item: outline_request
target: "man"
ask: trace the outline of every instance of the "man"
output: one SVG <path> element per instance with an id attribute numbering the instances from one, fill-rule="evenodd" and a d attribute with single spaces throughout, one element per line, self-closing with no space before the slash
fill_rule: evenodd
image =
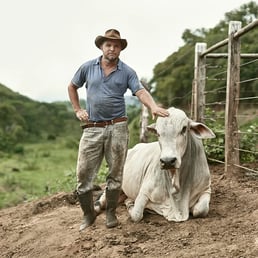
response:
<path id="1" fill-rule="evenodd" d="M 96 218 L 96 214 L 94 210 L 93 197 L 92 192 L 94 179 L 101 165 L 103 158 L 105 157 L 109 170 L 106 180 L 107 185 L 106 190 L 106 196 L 107 200 L 106 209 L 106 226 L 109 228 L 115 227 L 119 224 L 116 215 L 116 211 L 122 180 L 124 163 L 126 158 L 128 146 L 128 137 L 129 137 L 126 113 L 126 109 L 124 95 L 128 89 L 141 100 L 140 101 L 150 109 L 153 117 L 158 116 L 167 116 L 168 112 L 164 109 L 157 106 L 157 105 L 151 96 L 140 83 L 135 71 L 119 59 L 120 52 L 126 48 L 127 44 L 126 39 L 121 39 L 119 31 L 113 29 L 106 31 L 104 36 L 100 36 L 96 37 L 95 42 L 96 46 L 102 51 L 102 56 L 84 63 L 77 71 L 68 87 L 68 92 L 71 103 L 78 119 L 85 123 L 83 126 L 84 130 L 80 141 L 78 154 L 77 169 L 77 193 L 81 208 L 84 214 L 84 218 L 79 230 L 82 230 L 93 224 Z M 78 94 L 77 90 L 85 84 L 87 97 L 85 110 L 80 107 Z"/>

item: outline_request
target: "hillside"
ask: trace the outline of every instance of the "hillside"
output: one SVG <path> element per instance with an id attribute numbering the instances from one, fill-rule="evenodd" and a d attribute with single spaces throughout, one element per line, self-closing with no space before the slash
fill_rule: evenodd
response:
<path id="1" fill-rule="evenodd" d="M 11 152 L 18 146 L 25 142 L 31 142 L 43 140 L 50 138 L 54 138 L 58 136 L 63 135 L 72 130 L 78 127 L 78 122 L 75 118 L 70 106 L 69 102 L 60 102 L 52 103 L 38 102 L 11 90 L 0 83 L 0 151 Z"/>

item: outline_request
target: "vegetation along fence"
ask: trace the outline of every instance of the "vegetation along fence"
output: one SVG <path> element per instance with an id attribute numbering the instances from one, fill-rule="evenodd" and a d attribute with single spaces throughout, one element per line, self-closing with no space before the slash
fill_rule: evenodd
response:
<path id="1" fill-rule="evenodd" d="M 250 126 L 246 131 L 240 131 L 240 125 L 249 121 L 257 120 L 258 115 L 257 102 L 258 97 L 253 92 L 257 92 L 257 88 L 252 92 L 251 87 L 258 87 L 258 53 L 241 53 L 241 37 L 252 30 L 257 29 L 258 25 L 258 19 L 241 29 L 241 22 L 237 21 L 233 21 L 229 22 L 228 38 L 218 43 L 207 49 L 207 43 L 197 43 L 195 46 L 195 61 L 194 76 L 192 94 L 192 100 L 191 115 L 194 120 L 204 122 L 204 120 L 211 119 L 216 125 L 219 118 L 224 120 L 224 126 L 219 133 L 222 141 L 217 140 L 218 148 L 224 148 L 224 161 L 214 160 L 225 164 L 225 175 L 231 176 L 243 169 L 252 174 L 258 175 L 257 166 L 250 166 L 249 162 L 241 162 L 240 155 L 248 155 L 253 157 L 253 164 L 257 164 L 257 134 L 257 124 L 252 125 L 251 121 Z M 226 99 L 221 100 L 214 103 L 209 103 L 209 94 L 215 94 L 225 96 L 226 90 Z M 208 86 L 210 82 L 221 84 L 221 80 L 225 80 L 225 86 L 217 87 L 215 91 L 210 91 Z M 255 78 L 241 78 L 241 70 L 245 71 L 245 77 L 249 74 L 256 74 Z M 250 139 L 249 144 L 240 144 L 245 138 Z M 219 53 L 217 50 L 223 48 L 228 53 Z M 208 64 L 207 59 L 211 60 L 211 64 Z M 253 73 L 247 73 L 252 70 L 257 72 Z M 220 59 L 219 65 L 215 63 Z M 213 111 L 209 112 L 211 105 Z M 224 59 L 225 67 L 223 67 L 223 61 Z M 216 68 L 216 73 L 213 72 Z"/>

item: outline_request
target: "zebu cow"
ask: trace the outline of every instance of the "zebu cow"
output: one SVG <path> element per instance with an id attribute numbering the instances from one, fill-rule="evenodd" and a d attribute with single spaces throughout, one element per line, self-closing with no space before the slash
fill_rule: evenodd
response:
<path id="1" fill-rule="evenodd" d="M 146 143 L 141 143 L 129 150 L 125 164 L 122 189 L 126 196 L 128 197 L 125 202 L 131 218 L 135 222 L 139 222 L 143 217 L 144 209 L 148 209 L 157 213 L 163 216 L 169 221 L 174 221 L 178 222 L 187 220 L 190 212 L 195 217 L 204 217 L 208 214 L 211 191 L 211 184 L 209 168 L 201 139 L 215 137 L 214 133 L 204 124 L 195 122 L 189 119 L 183 111 L 175 108 L 168 108 L 169 116 L 164 118 L 158 117 L 156 123 L 147 128 L 157 134 L 158 138 L 158 142 Z"/>

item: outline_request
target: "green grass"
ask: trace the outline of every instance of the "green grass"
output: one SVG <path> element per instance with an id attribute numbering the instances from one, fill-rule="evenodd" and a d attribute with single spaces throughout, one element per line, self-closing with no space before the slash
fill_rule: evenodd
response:
<path id="1" fill-rule="evenodd" d="M 29 201 L 35 199 L 62 191 L 69 192 L 74 191 L 76 187 L 76 168 L 78 145 L 79 140 L 75 139 L 60 138 L 54 141 L 50 141 L 34 144 L 27 144 L 23 146 L 24 150 L 23 154 L 7 155 L 2 155 L 0 165 L 0 208 L 9 207 L 25 201 Z M 105 165 L 103 165 L 97 179 L 97 183 L 99 183 L 105 179 L 106 169 Z"/>

